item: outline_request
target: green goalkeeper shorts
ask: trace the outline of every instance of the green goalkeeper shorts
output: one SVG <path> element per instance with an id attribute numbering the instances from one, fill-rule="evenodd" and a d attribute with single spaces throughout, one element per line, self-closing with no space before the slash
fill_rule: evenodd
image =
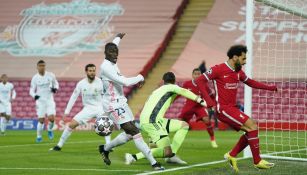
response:
<path id="1" fill-rule="evenodd" d="M 161 120 L 157 123 L 149 123 L 141 124 L 141 127 L 142 131 L 145 131 L 154 143 L 155 143 L 162 138 L 168 136 L 170 132 L 175 132 L 182 128 L 184 121 L 182 121 L 174 119 L 167 119 L 163 118 L 163 120 Z"/>
<path id="2" fill-rule="evenodd" d="M 150 123 L 142 124 L 141 127 L 142 131 L 145 131 L 152 140 L 152 142 L 156 143 L 159 140 L 164 137 L 168 137 L 168 133 L 164 127 L 163 126 L 161 122 L 157 123 Z"/>

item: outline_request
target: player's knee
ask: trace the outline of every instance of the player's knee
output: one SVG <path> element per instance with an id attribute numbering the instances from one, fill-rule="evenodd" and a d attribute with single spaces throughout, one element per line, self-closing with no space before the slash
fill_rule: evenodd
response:
<path id="1" fill-rule="evenodd" d="M 167 157 L 173 157 L 174 153 L 173 154 L 172 150 L 170 146 L 168 146 L 164 148 L 164 156 Z"/>
<path id="2" fill-rule="evenodd" d="M 252 122 L 252 123 L 249 128 L 251 131 L 256 130 L 258 129 L 257 124 L 253 119 Z"/>
<path id="3" fill-rule="evenodd" d="M 130 135 L 133 136 L 140 133 L 139 129 L 135 126 L 135 124 L 131 121 L 132 122 L 128 122 L 120 125 L 121 127 L 125 132 L 125 133 Z"/>
<path id="4" fill-rule="evenodd" d="M 189 124 L 187 122 L 183 121 L 182 124 L 182 128 L 185 129 L 189 129 Z"/>
<path id="5" fill-rule="evenodd" d="M 69 123 L 69 128 L 71 129 L 75 129 L 78 125 L 79 127 L 79 123 L 77 121 L 73 120 Z"/>
<path id="6" fill-rule="evenodd" d="M 242 127 L 243 130 L 247 132 L 253 131 L 258 129 L 257 124 L 254 120 L 250 119 L 248 119 L 244 125 Z"/>
<path id="7" fill-rule="evenodd" d="M 205 124 L 211 123 L 210 122 L 209 117 L 203 117 L 202 119 Z"/>

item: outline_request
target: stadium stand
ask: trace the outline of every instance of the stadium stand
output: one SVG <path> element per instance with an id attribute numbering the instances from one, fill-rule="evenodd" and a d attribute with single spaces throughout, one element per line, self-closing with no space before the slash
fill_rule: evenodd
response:
<path id="1" fill-rule="evenodd" d="M 127 34 L 120 44 L 120 55 L 118 63 L 123 74 L 129 76 L 135 75 L 141 72 L 146 75 L 150 69 L 155 63 L 172 35 L 173 29 L 178 13 L 181 13 L 184 0 L 173 0 L 165 1 L 161 0 L 153 1 L 131 0 L 125 1 L 118 2 L 124 10 L 124 15 L 114 16 L 108 25 L 111 32 L 105 39 L 110 42 L 110 37 L 119 32 L 125 32 Z M 30 78 L 36 73 L 36 62 L 40 59 L 44 59 L 47 63 L 47 70 L 54 72 L 60 81 L 60 89 L 55 98 L 57 105 L 57 114 L 61 115 L 77 81 L 84 76 L 83 66 L 90 62 L 95 64 L 100 65 L 104 57 L 103 52 L 103 44 L 98 52 L 75 52 L 59 57 L 47 56 L 32 56 L 22 55 L 14 56 L 8 53 L 9 48 L 2 48 L 0 54 L 0 73 L 5 73 L 9 76 L 16 88 L 17 92 L 17 98 L 13 105 L 13 116 L 24 118 L 36 117 L 35 112 L 34 101 L 29 95 Z M 40 3 L 39 0 L 19 2 L 14 0 L 3 2 L 0 8 L 0 42 L 2 46 L 4 42 L 12 40 L 16 38 L 5 38 L 12 35 L 5 32 L 9 26 L 18 26 L 23 19 L 20 13 L 24 10 Z M 72 116 L 81 109 L 80 98 L 71 113 Z M 43 4 L 51 5 L 57 3 L 61 3 L 64 1 L 50 0 L 46 0 Z M 113 0 L 94 1 L 107 4 L 117 2 Z M 132 92 L 132 88 L 125 88 L 125 93 L 127 96 Z M 159 5 L 163 2 L 163 6 Z"/>

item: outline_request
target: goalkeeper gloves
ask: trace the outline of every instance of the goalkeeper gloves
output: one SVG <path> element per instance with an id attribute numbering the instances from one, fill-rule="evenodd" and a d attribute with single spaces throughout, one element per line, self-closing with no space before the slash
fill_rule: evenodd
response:
<path id="1" fill-rule="evenodd" d="M 196 100 L 197 102 L 198 103 L 203 106 L 206 107 L 207 107 L 207 105 L 205 101 L 200 97 L 198 96 Z"/>

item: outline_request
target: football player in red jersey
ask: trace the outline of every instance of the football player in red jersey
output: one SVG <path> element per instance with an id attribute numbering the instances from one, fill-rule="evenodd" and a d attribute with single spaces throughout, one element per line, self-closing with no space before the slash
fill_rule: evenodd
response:
<path id="1" fill-rule="evenodd" d="M 209 80 L 212 80 L 214 84 L 216 95 L 215 101 L 208 102 L 209 99 L 205 99 L 207 102 L 209 107 L 216 104 L 219 120 L 228 124 L 237 131 L 241 130 L 245 132 L 240 138 L 238 142 L 232 150 L 224 155 L 225 159 L 227 159 L 234 170 L 238 172 L 237 163 L 235 157 L 248 145 L 250 146 L 253 157 L 255 168 L 268 169 L 274 166 L 274 164 L 261 159 L 260 154 L 259 147 L 258 128 L 256 122 L 254 121 L 248 116 L 239 110 L 236 106 L 236 99 L 238 86 L 240 81 L 253 88 L 262 89 L 273 91 L 277 91 L 277 87 L 274 85 L 267 85 L 256 81 L 247 77 L 241 69 L 246 62 L 247 47 L 243 45 L 234 45 L 228 50 L 227 55 L 230 58 L 224 63 L 214 66 L 201 76 L 195 81 L 204 97 L 209 94 L 204 95 L 207 91 L 204 90 Z"/>
<path id="2" fill-rule="evenodd" d="M 206 125 L 207 130 L 210 137 L 211 143 L 212 148 L 217 148 L 218 146 L 215 140 L 214 133 L 208 113 L 207 109 L 195 102 L 191 100 L 187 99 L 185 104 L 181 111 L 179 118 L 189 123 L 189 122 L 193 117 L 195 113 L 196 119 L 198 121 L 203 121 Z M 187 81 L 183 83 L 183 88 L 187 89 L 193 92 L 194 94 L 201 95 L 201 93 L 195 83 L 195 81 L 200 75 L 201 77 L 201 72 L 199 68 L 195 68 L 192 72 L 192 80 Z M 213 94 L 208 86 L 207 85 L 205 90 L 210 94 L 208 95 L 213 95 Z"/>

